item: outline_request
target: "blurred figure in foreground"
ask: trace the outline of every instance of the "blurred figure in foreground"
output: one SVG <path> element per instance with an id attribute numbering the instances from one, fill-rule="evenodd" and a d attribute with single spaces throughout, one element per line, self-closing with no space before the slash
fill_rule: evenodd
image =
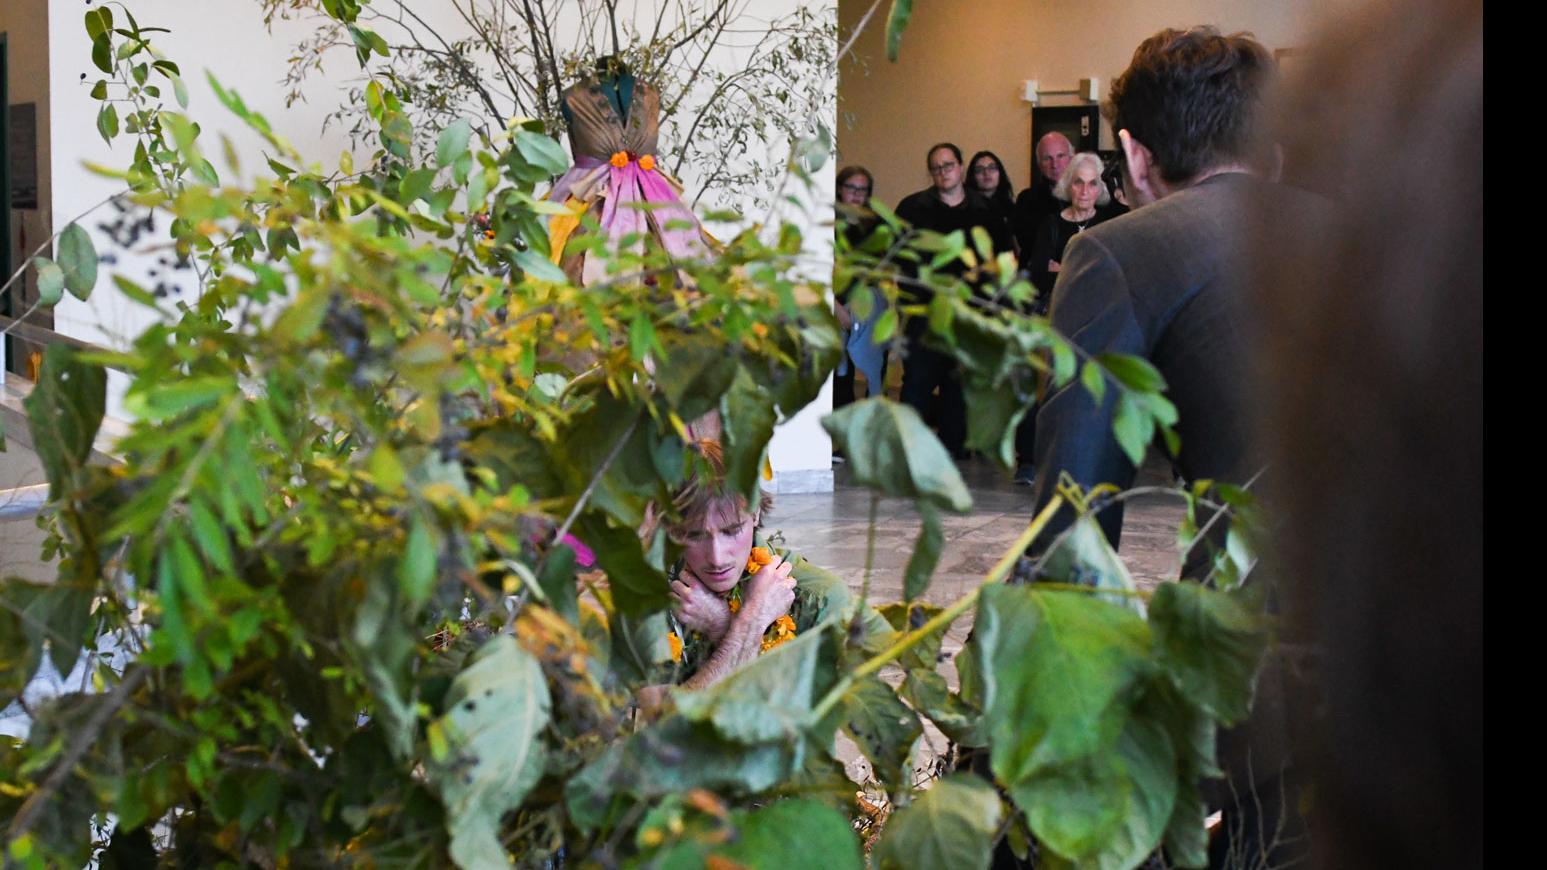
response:
<path id="1" fill-rule="evenodd" d="M 1300 726 L 1296 745 L 1311 774 L 1310 829 L 1316 865 L 1330 867 L 1484 867 L 1483 701 L 1483 27 L 1481 2 L 1429 1 L 1376 7 L 1336 28 L 1322 51 L 1295 65 L 1305 72 L 1279 116 L 1285 181 L 1323 192 L 1348 211 L 1335 225 L 1317 224 L 1300 214 L 1262 212 L 1260 303 L 1265 315 L 1259 364 L 1274 516 L 1283 518 L 1277 571 L 1292 626 L 1321 663 L 1309 671 L 1320 691 L 1291 705 Z"/>

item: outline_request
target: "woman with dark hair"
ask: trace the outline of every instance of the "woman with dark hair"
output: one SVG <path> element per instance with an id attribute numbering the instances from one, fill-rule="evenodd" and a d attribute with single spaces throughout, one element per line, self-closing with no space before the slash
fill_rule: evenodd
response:
<path id="1" fill-rule="evenodd" d="M 1006 235 L 1013 241 L 1012 222 L 1014 212 L 1014 189 L 1002 162 L 992 151 L 983 150 L 974 154 L 968 164 L 969 169 L 966 180 L 966 187 L 986 200 L 990 208 L 1003 221 Z"/>
<path id="2" fill-rule="evenodd" d="M 881 394 L 884 386 L 886 347 L 873 342 L 874 329 L 885 308 L 885 297 L 874 287 L 853 283 L 835 297 L 834 312 L 845 332 L 845 354 L 834 374 L 834 409 L 855 401 L 854 376 L 856 369 L 865 375 L 867 397 Z M 869 207 L 875 179 L 863 166 L 851 165 L 841 169 L 837 176 L 837 219 L 846 247 L 851 250 L 861 249 L 880 221 Z M 867 289 L 871 295 L 870 312 L 862 319 L 856 319 L 849 306 L 854 295 Z"/>

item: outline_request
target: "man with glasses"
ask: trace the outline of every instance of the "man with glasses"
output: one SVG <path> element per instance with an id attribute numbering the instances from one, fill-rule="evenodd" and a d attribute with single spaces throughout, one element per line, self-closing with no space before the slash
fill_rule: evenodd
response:
<path id="1" fill-rule="evenodd" d="M 896 214 L 917 229 L 948 234 L 959 230 L 970 237 L 972 227 L 980 226 L 989 232 L 996 251 L 1010 250 L 1010 240 L 1001 220 L 996 219 L 987 201 L 964 186 L 965 171 L 961 150 L 947 141 L 929 148 L 926 165 L 933 185 L 908 196 L 898 206 Z M 923 337 L 929 326 L 924 318 L 911 318 L 904 327 L 907 341 L 900 400 L 916 409 L 925 420 L 933 420 L 942 442 L 954 458 L 965 459 L 966 413 L 961 384 L 953 358 L 924 346 Z M 913 282 L 903 280 L 904 303 L 928 303 L 928 293 Z M 959 261 L 938 269 L 936 273 L 968 279 L 966 266 Z M 904 267 L 912 273 L 915 264 Z"/>

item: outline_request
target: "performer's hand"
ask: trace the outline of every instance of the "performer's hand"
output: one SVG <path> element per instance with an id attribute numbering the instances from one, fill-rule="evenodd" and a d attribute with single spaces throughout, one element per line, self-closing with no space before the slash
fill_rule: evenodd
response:
<path id="1" fill-rule="evenodd" d="M 703 634 L 712 642 L 718 644 L 723 637 L 730 623 L 731 615 L 727 602 L 710 590 L 685 567 L 671 585 L 674 612 L 679 622 L 686 628 Z"/>
<path id="2" fill-rule="evenodd" d="M 795 580 L 790 575 L 793 566 L 788 560 L 778 560 L 776 555 L 776 560 L 764 566 L 746 582 L 741 614 L 754 621 L 753 625 L 759 633 L 765 631 L 770 624 L 779 617 L 787 614 L 794 600 Z"/>

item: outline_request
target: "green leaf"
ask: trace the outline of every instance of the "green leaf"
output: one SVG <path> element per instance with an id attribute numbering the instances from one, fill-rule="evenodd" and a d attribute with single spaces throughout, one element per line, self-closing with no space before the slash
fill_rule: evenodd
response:
<path id="1" fill-rule="evenodd" d="M 738 369 L 736 356 L 728 352 L 723 340 L 714 336 L 698 333 L 672 333 L 664 338 L 665 352 L 657 362 L 655 380 L 671 405 L 684 420 L 693 420 L 716 407 L 736 376 Z"/>
<path id="2" fill-rule="evenodd" d="M 532 165 L 551 175 L 556 175 L 565 171 L 569 164 L 569 159 L 563 148 L 553 139 L 545 135 L 525 129 L 517 130 L 515 138 L 515 146 L 520 155 Z"/>
<path id="3" fill-rule="evenodd" d="M 188 504 L 190 524 L 196 542 L 210 563 L 223 572 L 233 576 L 236 572 L 236 568 L 225 530 L 210 508 L 202 499 L 192 498 Z"/>
<path id="4" fill-rule="evenodd" d="M 565 803 L 573 822 L 583 830 L 592 830 L 607 822 L 609 808 L 615 805 L 620 794 L 645 800 L 698 788 L 752 794 L 760 793 L 795 775 L 803 759 L 802 751 L 785 742 L 746 744 L 722 738 L 709 724 L 693 722 L 679 716 L 671 716 L 614 744 L 565 783 Z"/>
<path id="5" fill-rule="evenodd" d="M 916 668 L 909 670 L 899 693 L 913 708 L 933 722 L 953 741 L 964 746 L 979 748 L 987 744 L 983 735 L 982 714 L 960 696 L 951 692 L 943 675 L 935 671 L 931 662 L 929 668 Z M 962 657 L 958 655 L 958 666 L 960 670 Z"/>
<path id="6" fill-rule="evenodd" d="M 1268 643 L 1261 619 L 1240 595 L 1214 590 L 1195 582 L 1162 583 L 1151 600 L 1149 616 L 1157 657 L 1186 697 L 1226 724 L 1243 720 L 1250 711 L 1254 674 Z"/>
<path id="7" fill-rule="evenodd" d="M 112 20 L 110 10 L 104 7 L 100 7 L 86 10 L 84 21 L 85 29 L 89 39 L 94 41 L 101 35 L 112 30 Z"/>
<path id="8" fill-rule="evenodd" d="M 403 178 L 399 187 L 399 197 L 401 202 L 407 205 L 428 194 L 433 183 L 436 173 L 434 169 L 423 168 L 410 171 Z"/>
<path id="9" fill-rule="evenodd" d="M 56 263 L 44 257 L 38 256 L 33 258 L 33 264 L 37 272 L 36 282 L 40 305 L 52 306 L 61 301 L 65 287 L 65 275 L 62 268 Z"/>
<path id="10" fill-rule="evenodd" d="M 100 108 L 97 118 L 97 129 L 104 140 L 110 143 L 119 134 L 119 121 L 117 111 L 113 104 L 107 103 Z"/>
<path id="11" fill-rule="evenodd" d="M 1134 466 L 1141 465 L 1153 431 L 1153 421 L 1127 392 L 1118 396 L 1113 425 L 1113 432 L 1121 448 Z"/>
<path id="12" fill-rule="evenodd" d="M 94 64 L 102 72 L 110 74 L 114 73 L 113 62 L 113 54 L 110 33 L 100 33 L 92 39 L 91 57 Z"/>
<path id="13" fill-rule="evenodd" d="M 911 407 L 883 398 L 869 398 L 846 406 L 823 419 L 822 424 L 847 458 L 855 481 L 890 496 L 929 500 L 938 506 L 960 512 L 971 510 L 971 496 L 957 468 L 944 447 Z"/>
<path id="14" fill-rule="evenodd" d="M 944 540 L 944 532 L 938 511 L 930 501 L 920 501 L 917 506 L 922 520 L 921 530 L 904 572 L 904 599 L 910 601 L 919 598 L 926 591 L 940 558 Z"/>
<path id="15" fill-rule="evenodd" d="M 436 167 L 444 167 L 450 165 L 458 158 L 466 154 L 472 134 L 471 122 L 465 118 L 460 118 L 442 130 L 437 140 L 436 155 Z"/>
<path id="16" fill-rule="evenodd" d="M 86 300 L 94 288 L 98 275 L 98 255 L 89 234 L 77 223 L 72 223 L 61 233 L 58 243 L 58 262 L 64 274 L 64 286 L 79 299 Z"/>
<path id="17" fill-rule="evenodd" d="M 390 112 L 386 116 L 382 126 L 381 141 L 388 152 L 397 157 L 405 159 L 409 157 L 413 138 L 413 129 L 412 124 L 408 117 L 400 112 Z"/>
<path id="18" fill-rule="evenodd" d="M 1142 357 L 1123 354 L 1101 354 L 1095 358 L 1120 383 L 1134 391 L 1151 393 L 1163 391 L 1166 386 L 1165 379 L 1153 365 Z"/>
<path id="19" fill-rule="evenodd" d="M 709 725 L 725 739 L 747 744 L 793 740 L 810 721 L 816 675 L 817 655 L 823 642 L 823 632 L 809 631 L 757 657 L 714 685 L 695 691 L 674 689 L 678 712 L 688 720 Z"/>
<path id="20" fill-rule="evenodd" d="M 55 583 L 35 584 L 17 577 L 0 581 L 0 610 L 8 616 L 13 613 L 19 618 L 19 626 L 8 626 L 0 615 L 0 628 L 15 630 L 15 641 L 25 641 L 29 649 L 16 646 L 0 652 L 0 672 L 7 672 L 8 667 L 17 667 L 20 671 L 0 681 L 0 696 L 9 700 L 6 690 L 18 678 L 23 685 L 37 668 L 46 639 L 51 662 L 61 675 L 68 675 L 74 666 L 83 645 L 89 641 L 88 630 L 92 626 L 91 611 L 94 590 L 84 583 L 62 578 Z"/>
<path id="21" fill-rule="evenodd" d="M 50 501 L 57 501 L 67 496 L 78 486 L 91 454 L 92 446 L 104 414 L 106 393 L 106 374 L 103 366 L 77 361 L 77 351 L 67 345 L 53 344 L 45 348 L 38 383 L 24 401 L 34 448 L 50 482 Z"/>
<path id="22" fill-rule="evenodd" d="M 888 60 L 895 63 L 899 55 L 901 39 L 904 31 L 908 25 L 913 5 L 912 0 L 892 0 L 888 16 L 886 28 L 886 51 Z"/>
<path id="23" fill-rule="evenodd" d="M 545 763 L 542 733 L 550 719 L 550 695 L 539 663 L 508 635 L 497 635 L 483 645 L 453 682 L 444 701 L 445 714 L 430 725 L 444 731 L 449 753 L 445 761 L 426 765 L 445 807 L 451 859 L 462 868 L 504 867 L 510 862 L 501 840 L 501 817 L 521 804 L 542 775 Z"/>
<path id="24" fill-rule="evenodd" d="M 522 250 L 514 253 L 513 257 L 517 266 L 531 278 L 554 283 L 566 283 L 568 278 L 560 267 L 556 265 L 547 257 L 532 250 Z"/>
<path id="25" fill-rule="evenodd" d="M 972 643 L 978 647 L 992 770 L 1026 816 L 1035 835 L 1053 850 L 1075 861 L 1094 855 L 1119 832 L 1132 800 L 1136 780 L 1149 775 L 1118 758 L 1118 747 L 1128 727 L 1136 693 L 1153 672 L 1148 625 L 1131 612 L 1084 593 L 1042 590 L 1018 586 L 988 586 L 982 590 Z"/>
<path id="26" fill-rule="evenodd" d="M 922 725 L 916 713 L 900 700 L 891 687 L 877 677 L 868 677 L 856 683 L 845 695 L 836 710 L 838 720 L 870 762 L 876 777 L 894 793 L 911 789 L 912 779 L 909 761 L 912 746 L 922 733 Z"/>
<path id="27" fill-rule="evenodd" d="M 538 578 L 538 585 L 550 604 L 566 619 L 575 625 L 580 621 L 577 597 L 577 590 L 575 574 L 577 559 L 575 550 L 568 545 L 561 543 L 553 547 L 548 554 Z"/>
<path id="28" fill-rule="evenodd" d="M 765 451 L 772 438 L 777 419 L 772 400 L 743 369 L 733 367 L 734 378 L 722 397 L 720 410 L 726 479 L 733 490 L 751 498 L 756 495 Z"/>
<path id="29" fill-rule="evenodd" d="M 653 345 L 657 343 L 653 326 L 647 316 L 643 314 L 636 314 L 629 325 L 629 345 L 631 355 L 636 362 L 644 360 L 649 353 Z"/>
<path id="30" fill-rule="evenodd" d="M 132 391 L 126 398 L 125 406 L 140 416 L 153 420 L 162 420 L 211 403 L 235 393 L 237 386 L 235 379 L 228 376 L 202 376 L 169 381 L 163 383 L 147 382 L 147 392 Z"/>
<path id="31" fill-rule="evenodd" d="M 414 607 L 428 599 L 436 578 L 436 555 L 437 547 L 429 525 L 422 517 L 416 515 L 412 522 L 398 568 L 398 581 L 405 599 Z"/>
<path id="32" fill-rule="evenodd" d="M 1085 363 L 1081 370 L 1081 383 L 1091 397 L 1093 401 L 1099 404 L 1103 399 L 1106 387 L 1104 370 L 1093 359 Z"/>
<path id="33" fill-rule="evenodd" d="M 587 510 L 576 523 L 576 536 L 596 553 L 598 565 L 607 573 L 615 603 L 622 612 L 634 616 L 664 607 L 669 599 L 667 578 L 662 571 L 654 567 L 645 559 L 637 529 L 612 525 L 603 513 Z"/>
<path id="34" fill-rule="evenodd" d="M 802 855 L 819 856 L 823 870 L 861 870 L 864 866 L 861 845 L 847 819 L 832 807 L 807 799 L 785 799 L 748 813 L 735 813 L 736 836 L 727 844 L 713 849 L 710 854 L 726 860 L 729 864 L 709 865 L 743 867 L 753 870 L 785 870 L 792 865 L 792 843 Z"/>
<path id="35" fill-rule="evenodd" d="M 1014 444 L 1017 429 L 1027 413 L 1031 411 L 1030 395 L 1021 399 L 1012 384 L 986 387 L 970 376 L 963 385 L 966 406 L 973 411 L 968 415 L 965 447 L 978 450 L 1005 468 L 1014 468 L 1016 460 Z"/>
<path id="36" fill-rule="evenodd" d="M 1078 517 L 1066 532 L 1062 542 L 1057 548 L 1046 554 L 1042 569 L 1049 576 L 1066 583 L 1114 591 L 1112 595 L 1100 596 L 1105 600 L 1144 616 L 1144 606 L 1137 594 L 1137 586 L 1127 568 L 1107 540 L 1094 516 L 1087 514 Z"/>
<path id="37" fill-rule="evenodd" d="M 957 773 L 936 782 L 911 804 L 896 811 L 889 817 L 875 849 L 876 866 L 882 870 L 971 870 L 989 867 L 994 840 L 1002 815 L 1001 801 L 992 786 L 976 776 Z"/>

